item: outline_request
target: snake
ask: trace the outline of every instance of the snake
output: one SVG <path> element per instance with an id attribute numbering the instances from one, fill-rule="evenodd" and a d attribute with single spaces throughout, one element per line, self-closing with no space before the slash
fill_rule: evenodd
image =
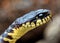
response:
<path id="1" fill-rule="evenodd" d="M 0 36 L 0 43 L 17 43 L 15 42 L 19 39 L 28 32 L 39 26 L 40 26 L 50 21 L 52 16 L 52 14 L 50 10 L 46 9 L 37 9 L 39 10 L 35 10 L 28 13 L 18 18 L 5 30 Z"/>

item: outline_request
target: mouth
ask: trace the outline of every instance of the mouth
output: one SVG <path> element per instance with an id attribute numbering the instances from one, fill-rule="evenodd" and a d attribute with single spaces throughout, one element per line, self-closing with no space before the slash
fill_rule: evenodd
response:
<path id="1" fill-rule="evenodd" d="M 37 22 L 36 20 L 37 23 L 35 23 L 41 25 L 46 23 L 51 20 L 51 15 L 50 15 L 48 16 L 47 16 L 41 19 L 37 19 Z"/>
<path id="2" fill-rule="evenodd" d="M 31 25 L 33 21 L 33 26 L 37 27 L 46 23 L 51 20 L 52 14 L 50 14 L 46 13 L 45 15 L 45 12 L 43 16 L 39 16 L 39 14 L 34 18 L 30 21 L 30 23 Z"/>

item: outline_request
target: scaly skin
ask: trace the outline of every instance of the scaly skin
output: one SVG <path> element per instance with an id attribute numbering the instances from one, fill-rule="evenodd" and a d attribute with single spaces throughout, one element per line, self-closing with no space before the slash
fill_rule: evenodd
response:
<path id="1" fill-rule="evenodd" d="M 51 14 L 51 12 L 49 13 L 49 10 L 46 10 L 46 9 L 42 10 L 42 12 L 41 12 L 41 9 L 40 9 L 40 12 L 39 12 L 39 10 L 36 11 L 34 11 L 39 13 L 37 13 L 33 16 L 32 19 L 30 18 L 25 21 L 23 20 L 22 22 L 20 22 L 22 19 L 20 20 L 20 19 L 18 19 L 16 20 L 17 22 L 13 22 L 12 25 L 10 25 L 10 27 L 8 28 L 7 30 L 9 30 L 9 28 L 14 25 L 13 24 L 16 25 L 17 24 L 21 25 L 21 26 L 18 27 L 17 28 L 13 27 L 12 29 L 11 28 L 9 32 L 5 31 L 4 34 L 2 34 L 0 39 L 0 43 L 5 43 L 5 41 L 8 41 L 9 43 L 16 43 L 17 40 L 19 39 L 29 31 L 48 22 L 52 16 Z M 45 12 L 48 12 L 46 14 L 44 14 L 45 16 L 41 15 L 40 13 L 45 13 Z M 25 18 L 26 19 L 26 17 L 28 18 L 27 16 L 23 16 L 23 18 Z M 13 32 L 11 32 L 11 29 Z M 50 14 L 48 15 L 48 13 Z M 18 20 L 19 20 L 19 23 Z M 7 36 L 10 36 L 10 37 Z M 40 17 L 40 16 L 42 16 Z M 33 19 L 33 18 L 35 18 Z M 11 39 L 10 38 L 11 37 Z M 31 13 L 31 12 L 30 12 Z M 29 13 L 28 13 L 29 14 Z M 37 14 L 37 15 L 36 14 Z M 40 15 L 40 16 L 39 16 Z M 39 17 L 38 16 L 39 16 Z M 21 24 L 22 24 L 22 25 Z M 3 40 L 3 41 L 2 41 Z"/>

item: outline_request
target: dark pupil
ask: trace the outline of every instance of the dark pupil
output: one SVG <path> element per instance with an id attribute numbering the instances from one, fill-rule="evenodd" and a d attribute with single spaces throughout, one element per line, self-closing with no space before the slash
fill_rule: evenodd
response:
<path id="1" fill-rule="evenodd" d="M 48 12 L 43 12 L 45 13 L 40 13 L 38 16 L 38 18 L 42 19 L 43 18 L 49 15 Z M 40 15 L 41 14 L 43 15 Z"/>

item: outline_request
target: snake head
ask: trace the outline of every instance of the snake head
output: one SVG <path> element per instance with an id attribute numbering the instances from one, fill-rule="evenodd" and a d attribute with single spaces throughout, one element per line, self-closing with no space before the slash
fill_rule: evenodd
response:
<path id="1" fill-rule="evenodd" d="M 50 19 L 52 16 L 51 11 L 46 9 L 37 9 L 39 10 L 32 11 L 28 13 L 23 16 L 16 19 L 12 24 L 13 25 L 18 24 L 22 24 L 28 21 L 35 21 L 37 19 L 35 18 L 42 19 L 47 17 L 48 18 Z M 48 16 L 49 16 L 50 17 L 48 17 Z"/>

